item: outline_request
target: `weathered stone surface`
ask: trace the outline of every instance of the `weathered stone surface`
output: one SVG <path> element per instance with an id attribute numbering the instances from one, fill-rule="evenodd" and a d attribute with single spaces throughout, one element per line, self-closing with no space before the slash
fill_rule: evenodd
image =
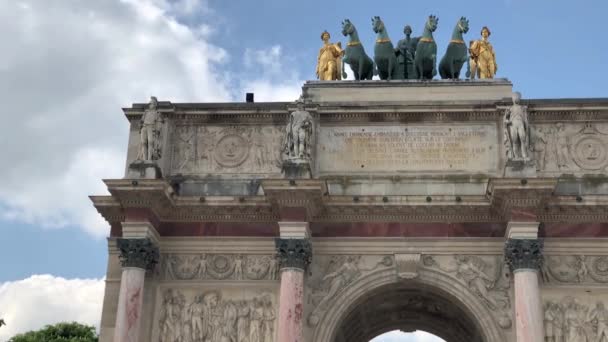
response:
<path id="1" fill-rule="evenodd" d="M 471 123 L 467 124 L 433 125 L 418 124 L 398 125 L 333 126 L 321 127 L 319 135 L 318 158 L 319 172 L 324 173 L 355 173 L 426 172 L 460 173 L 465 172 L 493 173 L 498 171 L 499 158 L 498 154 L 497 133 L 495 124 Z"/>
<path id="2" fill-rule="evenodd" d="M 408 103 L 430 101 L 499 101 L 510 97 L 512 92 L 512 85 L 507 79 L 494 79 L 490 80 L 459 81 L 447 80 L 421 81 L 417 80 L 403 80 L 383 82 L 371 81 L 332 81 L 328 82 L 308 81 L 303 88 L 304 99 L 314 102 L 348 102 L 353 101 L 370 103 L 379 102 L 395 102 Z"/>

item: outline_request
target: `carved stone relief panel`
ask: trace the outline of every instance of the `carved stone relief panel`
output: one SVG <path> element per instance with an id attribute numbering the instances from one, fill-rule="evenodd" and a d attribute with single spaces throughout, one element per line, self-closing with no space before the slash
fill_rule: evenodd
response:
<path id="1" fill-rule="evenodd" d="M 574 295 L 553 295 L 546 296 L 543 302 L 544 316 L 545 341 L 552 342 L 604 342 L 608 341 L 608 309 L 605 308 L 606 296 L 602 298 L 597 297 Z"/>
<path id="2" fill-rule="evenodd" d="M 281 174 L 281 144 L 284 137 L 284 128 L 279 126 L 213 126 L 191 125 L 176 125 L 172 137 L 172 153 L 171 170 L 172 174 L 202 174 L 217 173 L 226 174 L 241 173 L 254 174 L 258 173 Z"/>
<path id="3" fill-rule="evenodd" d="M 278 260 L 272 255 L 209 254 L 202 254 L 164 254 L 161 259 L 161 280 L 176 280 L 278 280 Z"/>
<path id="4" fill-rule="evenodd" d="M 608 165 L 608 123 L 559 123 L 543 123 L 535 124 L 532 128 L 532 149 L 536 161 L 538 171 L 548 173 L 601 173 L 606 172 Z"/>
<path id="5" fill-rule="evenodd" d="M 490 256 L 456 255 L 451 256 L 441 255 L 424 255 L 422 259 L 424 267 L 434 268 L 450 275 L 457 281 L 464 283 L 496 316 L 497 321 L 502 328 L 510 328 L 512 324 L 511 315 L 510 285 L 509 272 L 506 265 L 503 260 L 503 256 Z"/>
<path id="6" fill-rule="evenodd" d="M 307 278 L 307 287 L 309 288 L 310 294 L 307 299 L 307 303 L 312 308 L 307 320 L 310 327 L 318 324 L 321 316 L 329 307 L 336 296 L 354 283 L 360 278 L 370 272 L 383 268 L 394 267 L 394 256 L 387 256 L 333 255 L 320 255 L 313 258 L 313 263 L 310 270 L 311 276 Z"/>
<path id="7" fill-rule="evenodd" d="M 546 257 L 542 269 L 542 275 L 545 283 L 608 283 L 608 256 L 563 255 L 550 255 Z"/>
<path id="8" fill-rule="evenodd" d="M 277 302 L 275 289 L 255 289 L 229 288 L 225 287 L 217 288 L 171 287 L 167 288 L 161 287 L 155 318 L 154 341 L 165 342 L 261 342 L 274 341 L 277 322 Z"/>

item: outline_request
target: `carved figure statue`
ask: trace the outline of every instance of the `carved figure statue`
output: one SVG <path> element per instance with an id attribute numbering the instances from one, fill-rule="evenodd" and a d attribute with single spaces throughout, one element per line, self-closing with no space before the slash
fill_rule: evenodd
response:
<path id="1" fill-rule="evenodd" d="M 238 255 L 234 262 L 234 279 L 243 279 L 243 257 L 242 255 Z"/>
<path id="2" fill-rule="evenodd" d="M 416 79 L 416 75 L 414 67 L 414 59 L 416 48 L 419 38 L 415 37 L 413 38 L 411 37 L 412 29 L 410 25 L 405 25 L 404 30 L 405 38 L 400 40 L 397 44 L 395 51 L 397 55 L 398 72 L 400 76 L 399 78 L 408 79 Z"/>
<path id="3" fill-rule="evenodd" d="M 144 112 L 141 118 L 140 135 L 140 150 L 138 159 L 150 161 L 159 159 L 161 150 L 160 141 L 160 136 L 162 119 L 157 108 L 157 101 L 156 97 L 152 96 L 149 103 L 148 107 Z"/>
<path id="4" fill-rule="evenodd" d="M 205 313 L 205 309 L 202 295 L 197 295 L 194 299 L 193 303 L 190 305 L 191 323 L 191 327 L 192 339 L 195 341 L 202 341 L 206 333 L 206 328 L 203 324 L 203 316 Z"/>
<path id="5" fill-rule="evenodd" d="M 404 75 L 399 75 L 397 71 L 398 67 L 396 53 L 383 22 L 379 16 L 376 16 L 371 19 L 373 30 L 376 34 L 376 41 L 374 49 L 374 61 L 377 67 L 379 76 L 381 80 L 401 79 Z"/>
<path id="6" fill-rule="evenodd" d="M 550 301 L 545 304 L 544 313 L 545 342 L 563 342 L 563 314 L 561 311 L 559 304 Z"/>
<path id="7" fill-rule="evenodd" d="M 249 323 L 250 305 L 245 301 L 243 300 L 238 303 L 237 310 L 237 337 L 236 342 L 247 342 L 249 339 Z"/>
<path id="8" fill-rule="evenodd" d="M 363 46 L 360 40 L 355 26 L 351 23 L 349 19 L 345 19 L 342 23 L 342 33 L 344 36 L 348 36 L 348 41 L 343 59 L 342 72 L 343 72 L 342 77 L 345 78 L 347 77 L 344 67 L 344 63 L 349 64 L 354 74 L 355 80 L 372 80 L 374 73 L 374 64 L 371 58 L 367 55 Z"/>
<path id="9" fill-rule="evenodd" d="M 329 42 L 330 36 L 329 32 L 325 31 L 320 35 L 323 42 L 323 47 L 319 50 L 316 72 L 317 78 L 320 80 L 340 80 L 342 73 L 342 68 L 341 57 L 343 56 L 344 52 L 341 47 L 341 43 L 332 44 Z"/>
<path id="10" fill-rule="evenodd" d="M 321 281 L 324 282 L 329 281 L 329 289 L 327 293 L 324 297 L 326 299 L 330 299 L 334 297 L 338 292 L 342 290 L 361 274 L 361 272 L 357 264 L 358 262 L 358 257 L 349 256 L 344 263 L 335 271 L 328 274 L 323 277 Z"/>
<path id="11" fill-rule="evenodd" d="M 457 276 L 465 280 L 469 286 L 475 291 L 494 309 L 499 308 L 498 304 L 494 298 L 489 294 L 488 290 L 494 288 L 495 281 L 483 271 L 483 261 L 479 260 L 469 256 L 461 255 L 455 256 L 457 264 Z"/>
<path id="12" fill-rule="evenodd" d="M 586 334 L 584 326 L 587 315 L 588 308 L 578 303 L 577 299 L 571 298 L 566 298 L 566 306 L 564 314 L 566 330 L 566 342 L 589 342 Z"/>
<path id="13" fill-rule="evenodd" d="M 491 32 L 488 27 L 484 26 L 481 31 L 482 38 L 479 40 L 474 40 L 470 42 L 469 52 L 470 54 L 470 71 L 468 71 L 466 76 L 472 79 L 477 78 L 481 79 L 494 78 L 498 68 L 496 61 L 495 53 L 491 44 L 488 39 L 491 34 Z"/>
<path id="14" fill-rule="evenodd" d="M 608 342 L 608 311 L 604 306 L 603 302 L 596 302 L 596 308 L 591 311 L 590 318 L 591 322 L 594 327 L 594 331 L 596 331 L 596 338 L 594 342 Z"/>
<path id="15" fill-rule="evenodd" d="M 207 270 L 207 255 L 205 254 L 201 254 L 199 260 L 199 265 L 198 274 L 200 278 L 204 278 Z"/>
<path id="16" fill-rule="evenodd" d="M 262 300 L 263 302 L 263 327 L 264 337 L 262 341 L 272 341 L 274 338 L 274 323 L 276 315 L 271 298 L 267 295 L 265 295 Z"/>
<path id="17" fill-rule="evenodd" d="M 269 270 L 268 279 L 273 280 L 279 279 L 278 278 L 279 264 L 277 259 L 276 257 L 272 257 L 269 261 Z"/>
<path id="18" fill-rule="evenodd" d="M 556 123 L 556 129 L 555 133 L 557 142 L 557 163 L 560 170 L 564 169 L 568 169 L 568 160 L 570 144 L 569 138 L 566 133 L 566 128 L 564 124 L 560 122 L 561 123 Z"/>
<path id="19" fill-rule="evenodd" d="M 468 61 L 466 44 L 463 38 L 463 34 L 468 32 L 469 28 L 469 22 L 465 17 L 461 17 L 458 21 L 453 31 L 451 39 L 445 54 L 441 60 L 439 66 L 439 72 L 442 79 L 458 79 L 460 75 L 461 67 Z"/>
<path id="20" fill-rule="evenodd" d="M 314 124 L 313 119 L 310 113 L 304 110 L 304 102 L 300 99 L 296 102 L 297 106 L 297 110 L 291 113 L 289 121 L 286 130 L 286 139 L 285 148 L 288 160 L 289 159 L 310 160 L 311 156 L 313 128 Z"/>
<path id="21" fill-rule="evenodd" d="M 549 140 L 548 135 L 552 135 L 553 133 L 549 127 L 544 128 L 539 126 L 534 133 L 534 138 L 531 138 L 531 148 L 534 153 L 534 157 L 536 161 L 537 167 L 537 171 L 545 170 L 547 164 L 548 156 L 548 151 L 550 146 L 548 146 Z"/>
<path id="22" fill-rule="evenodd" d="M 507 155 L 509 160 L 529 160 L 529 141 L 530 133 L 528 119 L 527 106 L 522 105 L 520 104 L 521 94 L 518 92 L 514 92 L 512 96 L 513 104 L 511 107 L 506 110 L 504 118 Z"/>
<path id="23" fill-rule="evenodd" d="M 264 309 L 260 299 L 254 298 L 252 301 L 250 312 L 250 321 L 249 342 L 263 342 L 263 331 Z"/>
<path id="24" fill-rule="evenodd" d="M 423 35 L 419 38 L 414 61 L 415 68 L 418 79 L 432 79 L 437 73 L 436 65 L 437 53 L 437 46 L 432 33 L 437 29 L 438 19 L 435 15 L 430 15 L 425 24 Z"/>

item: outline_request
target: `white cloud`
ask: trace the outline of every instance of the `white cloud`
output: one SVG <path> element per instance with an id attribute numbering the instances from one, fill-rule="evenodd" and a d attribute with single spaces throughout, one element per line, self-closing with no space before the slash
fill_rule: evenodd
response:
<path id="1" fill-rule="evenodd" d="M 103 279 L 66 279 L 49 275 L 35 275 L 23 280 L 0 283 L 0 315 L 5 321 L 7 325 L 0 328 L 0 341 L 5 341 L 16 334 L 39 329 L 48 324 L 76 321 L 83 324 L 92 325 L 98 329 L 100 321 L 104 288 L 105 284 Z"/>
<path id="2" fill-rule="evenodd" d="M 444 340 L 426 332 L 422 331 L 416 331 L 412 333 L 406 333 L 396 330 L 381 335 L 371 340 L 370 342 L 444 342 Z"/>
<path id="3" fill-rule="evenodd" d="M 274 46 L 267 50 L 249 50 L 251 70 L 264 70 L 247 77 L 230 74 L 228 52 L 208 41 L 213 32 L 211 19 L 200 22 L 200 17 L 213 12 L 204 0 L 127 0 L 93 1 L 68 0 L 51 3 L 45 0 L 0 1 L 0 38 L 7 47 L 0 56 L 0 99 L 3 113 L 0 134 L 3 143 L 0 154 L 4 167 L 0 169 L 0 217 L 49 227 L 78 226 L 98 237 L 108 235 L 107 225 L 95 211 L 87 196 L 105 193 L 101 178 L 121 178 L 124 170 L 128 125 L 119 107 L 135 102 L 144 102 L 152 95 L 175 102 L 219 102 L 242 98 L 245 91 L 256 91 L 256 101 L 293 100 L 298 97 L 302 81 L 286 62 L 280 46 Z M 191 19 L 198 16 L 199 22 L 193 23 Z"/>

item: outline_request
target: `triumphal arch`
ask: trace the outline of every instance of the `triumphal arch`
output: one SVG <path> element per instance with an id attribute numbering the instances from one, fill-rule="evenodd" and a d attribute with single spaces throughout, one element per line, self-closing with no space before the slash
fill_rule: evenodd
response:
<path id="1" fill-rule="evenodd" d="M 104 180 L 111 195 L 91 197 L 96 208 L 111 225 L 108 268 L 101 326 L 101 341 L 205 342 L 364 342 L 389 330 L 425 330 L 451 342 L 559 342 L 608 342 L 608 243 L 608 99 L 520 99 L 507 79 L 474 80 L 310 81 L 303 84 L 301 98 L 294 102 L 176 103 L 155 99 L 123 109 L 131 128 L 125 178 Z"/>

